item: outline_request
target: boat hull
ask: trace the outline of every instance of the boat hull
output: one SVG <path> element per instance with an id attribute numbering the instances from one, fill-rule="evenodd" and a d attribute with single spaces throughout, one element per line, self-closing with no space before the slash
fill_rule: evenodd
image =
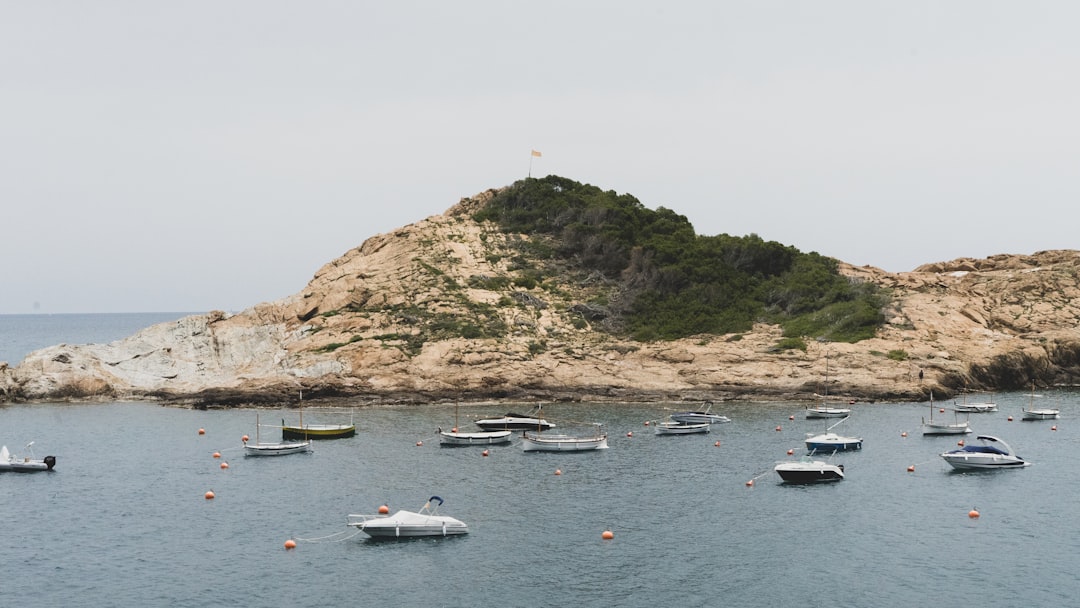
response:
<path id="1" fill-rule="evenodd" d="M 1022 416 L 1022 420 L 1040 420 L 1059 419 L 1060 415 L 1058 410 L 1024 410 Z"/>
<path id="2" fill-rule="evenodd" d="M 481 419 L 474 421 L 475 424 L 486 431 L 507 430 L 547 430 L 555 427 L 555 425 L 543 419 L 524 416 L 508 415 L 504 417 L 487 419 Z"/>
<path id="3" fill-rule="evenodd" d="M 282 439 L 328 439 L 345 438 L 354 436 L 356 431 L 355 425 L 328 425 L 282 426 Z"/>
<path id="4" fill-rule="evenodd" d="M 356 527 L 372 538 L 381 539 L 389 539 L 427 537 L 441 537 L 468 534 L 468 526 L 463 522 L 453 517 L 405 511 L 400 511 L 390 516 L 372 517 L 360 515 L 350 515 L 348 525 Z"/>
<path id="5" fill-rule="evenodd" d="M 824 483 L 844 480 L 843 465 L 834 465 L 821 461 L 812 461 L 810 462 L 800 462 L 782 463 L 776 466 L 774 470 L 785 483 L 796 484 L 803 484 Z"/>
<path id="6" fill-rule="evenodd" d="M 924 423 L 922 431 L 923 435 L 950 435 L 967 434 L 972 432 L 970 428 L 967 424 L 940 424 Z"/>
<path id="7" fill-rule="evenodd" d="M 991 457 L 953 456 L 944 453 L 942 456 L 953 468 L 960 470 L 985 470 L 1019 468 L 1028 467 L 1030 463 L 1012 458 L 1005 458 L 994 456 Z"/>
<path id="8" fill-rule="evenodd" d="M 494 431 L 468 433 L 463 433 L 451 431 L 444 431 L 440 432 L 440 439 L 441 445 L 452 447 L 478 445 L 492 445 L 510 443 L 512 432 L 508 430 Z"/>
<path id="9" fill-rule="evenodd" d="M 660 435 L 683 435 L 690 434 L 709 433 L 711 424 L 707 422 L 697 423 L 675 423 L 661 422 L 655 425 L 655 434 Z"/>
<path id="10" fill-rule="evenodd" d="M 530 433 L 526 432 L 522 438 L 523 451 L 570 452 L 590 451 L 608 448 L 606 434 L 592 437 L 578 437 L 566 435 L 542 435 L 538 433 Z"/>
<path id="11" fill-rule="evenodd" d="M 299 453 L 306 453 L 311 451 L 311 446 L 310 441 L 290 443 L 243 445 L 245 456 L 263 457 L 276 456 L 280 456 Z"/>
<path id="12" fill-rule="evenodd" d="M 731 422 L 730 418 L 721 415 L 704 412 L 679 412 L 670 415 L 671 420 L 684 424 L 702 424 L 727 423 Z"/>
<path id="13" fill-rule="evenodd" d="M 864 441 L 860 438 L 840 436 L 834 433 L 828 433 L 808 438 L 805 443 L 808 450 L 815 453 L 828 453 L 840 451 L 860 450 Z"/>
<path id="14" fill-rule="evenodd" d="M 814 407 L 816 408 L 808 408 L 806 411 L 806 418 L 810 419 L 833 418 L 841 418 L 850 415 L 851 409 L 840 408 Z"/>
<path id="15" fill-rule="evenodd" d="M 47 456 L 41 460 L 31 457 L 20 457 L 10 454 L 5 444 L 0 450 L 0 472 L 15 472 L 26 473 L 46 471 L 53 471 L 56 461 L 55 456 Z"/>

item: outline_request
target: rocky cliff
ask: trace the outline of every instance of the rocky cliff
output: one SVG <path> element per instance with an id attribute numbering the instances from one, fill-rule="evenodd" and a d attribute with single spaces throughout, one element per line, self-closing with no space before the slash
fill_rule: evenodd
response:
<path id="1" fill-rule="evenodd" d="M 830 395 L 859 400 L 923 399 L 932 387 L 940 399 L 963 390 L 997 390 L 1076 382 L 1080 373 L 1080 252 L 1068 250 L 933 263 L 902 274 L 841 264 L 845 275 L 878 284 L 892 294 L 887 323 L 873 339 L 851 344 L 810 342 L 806 350 L 777 350 L 780 328 L 763 324 L 738 335 L 707 335 L 671 342 L 638 343 L 596 329 L 604 314 L 588 303 L 602 277 L 577 277 L 555 286 L 527 281 L 529 240 L 471 220 L 472 213 L 492 195 L 491 191 L 461 201 L 447 212 L 371 239 L 321 268 L 301 293 L 230 315 L 215 311 L 151 327 L 111 344 L 59 345 L 33 352 L 16 369 L 0 363 L 0 401 L 75 399 L 155 399 L 198 406 L 284 402 L 313 399 L 348 398 L 354 402 L 418 402 L 447 399 L 666 401 L 744 399 L 812 399 L 824 392 L 826 360 Z"/>

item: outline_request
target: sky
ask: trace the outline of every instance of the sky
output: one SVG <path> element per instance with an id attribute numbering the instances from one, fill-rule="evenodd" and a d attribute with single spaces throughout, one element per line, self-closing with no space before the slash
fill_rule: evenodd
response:
<path id="1" fill-rule="evenodd" d="M 635 197 L 649 208 L 665 207 L 689 218 L 699 234 L 755 235 L 799 249 L 896 272 L 956 258 L 1080 248 L 1077 232 L 1080 155 L 1080 3 L 967 0 L 540 1 L 476 0 L 417 2 L 230 0 L 56 2 L 0 2 L 0 314 L 241 310 L 299 292 L 321 267 L 371 237 L 443 212 L 467 196 L 549 173 Z"/>

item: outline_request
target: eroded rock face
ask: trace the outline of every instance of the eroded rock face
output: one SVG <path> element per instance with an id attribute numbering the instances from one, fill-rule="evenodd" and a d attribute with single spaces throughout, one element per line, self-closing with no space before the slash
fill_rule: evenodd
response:
<path id="1" fill-rule="evenodd" d="M 620 340 L 593 328 L 606 319 L 590 301 L 592 278 L 571 278 L 551 290 L 519 282 L 528 239 L 473 222 L 470 215 L 492 191 L 464 200 L 446 213 L 370 239 L 321 268 L 301 293 L 230 315 L 216 311 L 150 327 L 126 339 L 103 345 L 59 345 L 33 352 L 15 369 L 0 364 L 0 400 L 156 398 L 191 404 L 280 403 L 300 398 L 345 397 L 367 402 L 418 402 L 442 399 L 595 400 L 809 399 L 824 391 L 826 355 L 829 362 L 829 394 L 862 400 L 919 399 L 933 387 L 939 399 L 962 389 L 1003 389 L 1076 380 L 1080 370 L 1080 251 L 1052 251 L 933 263 L 904 274 L 842 264 L 842 271 L 854 280 L 873 281 L 893 294 L 886 325 L 874 339 L 852 344 L 809 344 L 807 351 L 775 351 L 780 328 L 763 324 L 738 336 L 702 336 L 673 342 L 641 343 Z M 442 335 L 430 328 L 450 325 Z"/>

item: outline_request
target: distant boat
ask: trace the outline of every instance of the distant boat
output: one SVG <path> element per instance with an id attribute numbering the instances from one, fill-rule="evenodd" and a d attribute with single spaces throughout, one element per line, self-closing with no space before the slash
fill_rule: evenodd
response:
<path id="1" fill-rule="evenodd" d="M 958 412 L 975 413 L 981 413 L 997 411 L 997 405 L 991 397 L 988 401 L 970 402 L 967 401 L 967 395 L 965 392 L 963 403 L 958 403 L 954 401 L 954 405 L 953 409 Z"/>
<path id="2" fill-rule="evenodd" d="M 984 443 L 980 445 L 966 445 L 959 449 L 942 453 L 941 457 L 953 467 L 960 470 L 987 469 L 1018 468 L 1029 466 L 1029 462 L 1018 456 L 1007 443 L 997 437 L 986 435 L 980 435 L 976 438 Z"/>
<path id="3" fill-rule="evenodd" d="M 702 411 L 684 411 L 671 414 L 670 418 L 674 421 L 686 424 L 691 424 L 704 423 L 708 424 L 721 423 L 727 423 L 731 422 L 730 418 L 722 415 L 711 413 L 712 402 L 707 403 L 706 409 Z"/>
<path id="4" fill-rule="evenodd" d="M 455 518 L 437 514 L 437 508 L 445 502 L 438 496 L 431 496 L 424 506 L 417 512 L 400 510 L 390 516 L 381 516 L 349 514 L 347 525 L 355 527 L 374 538 L 382 539 L 461 535 L 468 533 L 468 526 L 463 522 Z M 437 500 L 437 505 L 431 506 Z"/>
<path id="5" fill-rule="evenodd" d="M 545 433 L 536 431 L 523 431 L 522 442 L 523 451 L 544 451 L 567 452 L 588 451 L 608 448 L 607 435 L 602 429 L 602 425 L 596 424 L 593 434 L 578 435 Z"/>
<path id="6" fill-rule="evenodd" d="M 540 417 L 540 409 L 539 405 L 533 412 L 527 415 L 510 412 L 501 417 L 481 419 L 473 421 L 485 431 L 503 430 L 547 430 L 556 426 Z"/>
<path id="7" fill-rule="evenodd" d="M 1034 383 L 1033 384 L 1028 406 L 1022 409 L 1022 420 L 1035 420 L 1056 419 L 1060 418 L 1060 410 L 1053 408 L 1034 408 Z"/>
<path id="8" fill-rule="evenodd" d="M 294 426 L 287 425 L 282 418 L 282 439 L 298 439 L 302 440 L 313 439 L 331 439 L 351 437 L 355 435 L 356 429 L 355 424 L 351 421 L 347 424 L 304 424 L 304 410 L 301 397 L 301 405 L 299 409 L 299 424 Z"/>
<path id="9" fill-rule="evenodd" d="M 678 435 L 704 433 L 710 433 L 711 422 L 686 423 L 675 420 L 657 422 L 654 426 L 656 435 Z"/>
<path id="10" fill-rule="evenodd" d="M 820 460 L 814 460 L 808 457 L 804 457 L 796 461 L 780 463 L 774 469 L 784 482 L 795 484 L 804 484 L 839 481 L 844 479 L 844 465 L 836 465 Z"/>
<path id="11" fill-rule="evenodd" d="M 259 416 L 257 412 L 256 433 L 256 440 L 254 444 L 244 441 L 243 446 L 244 452 L 246 456 L 278 456 L 299 453 L 306 453 L 311 451 L 311 441 L 307 440 L 294 442 L 262 443 L 260 439 L 260 429 Z"/>
<path id="12" fill-rule="evenodd" d="M 955 422 L 951 423 L 939 420 L 935 421 L 933 417 L 935 408 L 932 389 L 930 395 L 930 419 L 922 418 L 923 435 L 943 435 L 966 434 L 971 432 L 968 420 L 960 421 L 954 416 Z"/>
<path id="13" fill-rule="evenodd" d="M 0 471 L 23 472 L 53 471 L 56 461 L 55 456 L 47 456 L 39 460 L 34 457 L 31 448 L 34 442 L 32 441 L 25 446 L 31 455 L 26 457 L 19 457 L 10 453 L 5 445 L 0 448 Z"/>
<path id="14" fill-rule="evenodd" d="M 823 402 L 815 406 L 806 408 L 806 419 L 847 417 L 852 411 L 848 408 L 831 407 L 827 405 L 828 395 L 828 381 L 829 357 L 826 353 L 826 366 Z"/>
<path id="15" fill-rule="evenodd" d="M 454 427 L 449 431 L 439 430 L 441 446 L 450 446 L 489 445 L 508 443 L 511 441 L 511 431 L 507 430 L 472 432 L 460 432 L 458 424 L 458 405 L 455 405 L 455 416 Z"/>
<path id="16" fill-rule="evenodd" d="M 805 442 L 807 449 L 812 453 L 821 453 L 861 449 L 863 441 L 862 438 L 846 436 L 842 436 L 832 431 L 832 428 L 847 420 L 847 416 L 827 428 L 825 433 L 817 434 L 809 434 Z"/>

